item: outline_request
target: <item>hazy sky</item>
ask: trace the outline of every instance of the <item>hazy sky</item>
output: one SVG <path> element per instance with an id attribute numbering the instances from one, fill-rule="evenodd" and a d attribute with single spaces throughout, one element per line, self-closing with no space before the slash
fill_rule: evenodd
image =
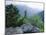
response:
<path id="1" fill-rule="evenodd" d="M 16 5 L 14 4 L 19 5 L 25 5 L 29 7 L 38 9 L 43 10 L 43 4 L 42 3 L 38 3 L 26 2 L 15 2 L 12 4 Z"/>
<path id="2" fill-rule="evenodd" d="M 36 8 L 43 10 L 43 4 L 41 3 L 36 3 L 28 2 L 30 3 L 26 2 L 28 3 L 24 2 L 17 2 L 13 1 L 15 2 L 11 1 L 6 1 L 6 5 L 8 5 L 12 3 L 12 4 L 23 5 L 23 4 L 29 7 Z"/>

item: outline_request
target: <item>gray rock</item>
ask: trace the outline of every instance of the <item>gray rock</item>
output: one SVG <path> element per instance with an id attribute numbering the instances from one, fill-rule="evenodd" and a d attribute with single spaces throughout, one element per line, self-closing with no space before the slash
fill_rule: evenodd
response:
<path id="1" fill-rule="evenodd" d="M 33 27 L 30 23 L 26 24 L 21 25 L 21 27 L 24 32 L 31 31 Z"/>
<path id="2" fill-rule="evenodd" d="M 40 32 L 40 29 L 37 27 L 33 27 L 31 32 L 36 33 Z"/>
<path id="3" fill-rule="evenodd" d="M 21 27 L 24 33 L 35 33 L 40 32 L 40 29 L 39 28 L 34 26 L 29 23 L 21 25 Z"/>
<path id="4" fill-rule="evenodd" d="M 11 27 L 7 28 L 5 30 L 5 35 L 11 35 L 12 32 L 13 34 L 13 28 Z"/>
<path id="5" fill-rule="evenodd" d="M 12 32 L 13 30 L 13 28 L 11 27 L 7 28 L 4 30 L 7 32 Z"/>
<path id="6" fill-rule="evenodd" d="M 19 27 L 14 27 L 16 28 L 10 27 L 5 29 L 5 35 L 17 34 L 29 33 L 35 33 L 40 32 L 39 28 L 36 27 L 31 25 L 30 23 L 26 23 L 28 24 L 24 24 Z"/>
<path id="7" fill-rule="evenodd" d="M 23 32 L 21 28 L 19 27 L 14 27 L 16 28 L 8 27 L 10 28 L 6 28 L 5 33 L 5 35 L 17 34 L 22 34 Z"/>
<path id="8" fill-rule="evenodd" d="M 5 35 L 11 35 L 11 32 L 6 32 Z"/>
<path id="9" fill-rule="evenodd" d="M 23 34 L 23 30 L 19 27 L 17 27 L 15 28 L 16 34 Z"/>

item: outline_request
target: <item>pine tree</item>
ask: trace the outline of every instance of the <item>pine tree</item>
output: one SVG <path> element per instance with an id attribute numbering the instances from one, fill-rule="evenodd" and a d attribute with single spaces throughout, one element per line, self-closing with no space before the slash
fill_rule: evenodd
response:
<path id="1" fill-rule="evenodd" d="M 6 27 L 15 26 L 16 26 L 17 22 L 16 22 L 20 15 L 19 14 L 19 10 L 15 7 L 17 6 L 13 6 L 12 4 L 10 5 L 6 5 L 5 9 L 6 13 Z"/>

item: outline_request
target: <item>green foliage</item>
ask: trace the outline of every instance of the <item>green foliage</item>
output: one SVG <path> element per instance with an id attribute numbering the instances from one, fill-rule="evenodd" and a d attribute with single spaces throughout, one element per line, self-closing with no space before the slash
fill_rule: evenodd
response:
<path id="1" fill-rule="evenodd" d="M 16 6 L 14 6 L 12 4 L 11 5 L 8 5 L 5 7 L 5 11 L 6 11 L 6 27 L 9 27 L 12 26 L 12 27 L 15 27 L 22 24 L 23 23 L 23 20 L 22 20 L 23 18 L 19 20 L 19 22 L 18 22 L 18 19 L 20 18 L 19 10 L 16 8 Z M 21 21 L 21 24 L 20 24 L 20 21 Z M 21 20 L 22 20 L 22 21 Z"/>
<path id="2" fill-rule="evenodd" d="M 32 16 L 29 20 L 32 25 L 38 27 L 40 30 L 41 31 L 43 32 L 44 30 L 44 24 L 42 20 L 41 21 L 40 16 Z"/>

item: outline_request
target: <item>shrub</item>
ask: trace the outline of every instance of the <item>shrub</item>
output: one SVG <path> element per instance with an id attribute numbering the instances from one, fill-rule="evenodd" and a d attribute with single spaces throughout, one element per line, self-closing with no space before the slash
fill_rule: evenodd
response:
<path id="1" fill-rule="evenodd" d="M 44 24 L 42 20 L 41 21 L 40 16 L 33 16 L 29 19 L 30 21 L 30 23 L 34 26 L 38 27 L 40 30 L 41 31 L 43 32 L 44 30 Z"/>

